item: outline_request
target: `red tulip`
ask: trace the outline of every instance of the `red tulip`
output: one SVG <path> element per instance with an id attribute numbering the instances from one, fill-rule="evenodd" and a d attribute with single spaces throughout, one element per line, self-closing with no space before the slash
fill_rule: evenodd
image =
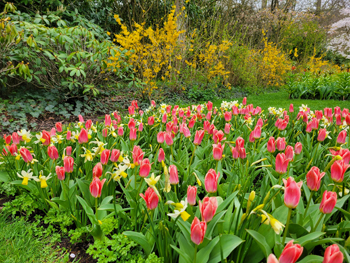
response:
<path id="1" fill-rule="evenodd" d="M 339 249 L 339 248 L 337 244 L 334 244 L 326 248 L 325 252 L 324 257 L 323 263 L 342 263 L 344 258 L 343 254 Z"/>
<path id="2" fill-rule="evenodd" d="M 344 175 L 349 166 L 349 165 L 344 162 L 344 160 L 338 160 L 334 162 L 331 167 L 331 177 L 333 181 L 339 183 L 343 181 L 344 177 Z"/>
<path id="3" fill-rule="evenodd" d="M 287 170 L 290 159 L 288 159 L 285 155 L 285 154 L 278 153 L 276 157 L 275 165 L 275 169 L 278 173 L 282 174 L 287 172 Z"/>
<path id="4" fill-rule="evenodd" d="M 50 133 L 44 130 L 43 130 L 42 134 L 42 138 L 46 141 L 43 142 L 43 145 L 48 146 L 46 145 L 50 145 L 51 140 L 51 136 Z"/>
<path id="5" fill-rule="evenodd" d="M 148 125 L 152 126 L 153 124 L 154 126 L 155 119 L 154 121 L 154 116 L 150 116 L 148 119 Z"/>
<path id="6" fill-rule="evenodd" d="M 344 144 L 346 140 L 347 134 L 346 130 L 342 130 L 339 134 L 337 138 L 337 143 L 340 144 Z"/>
<path id="7" fill-rule="evenodd" d="M 238 151 L 236 147 L 235 147 L 233 148 L 232 149 L 232 156 L 234 159 L 238 159 L 240 156 L 239 149 Z"/>
<path id="8" fill-rule="evenodd" d="M 224 115 L 225 121 L 227 122 L 231 121 L 232 117 L 232 113 L 230 112 L 225 112 Z"/>
<path id="9" fill-rule="evenodd" d="M 321 179 L 324 177 L 325 173 L 326 172 L 320 173 L 319 167 L 313 166 L 307 174 L 306 176 L 307 184 L 308 188 L 312 191 L 318 191 L 320 187 Z"/>
<path id="10" fill-rule="evenodd" d="M 74 159 L 70 156 L 66 156 L 63 161 L 64 163 L 65 172 L 68 173 L 72 173 L 74 168 Z"/>
<path id="11" fill-rule="evenodd" d="M 347 125 L 349 125 L 350 127 L 350 114 L 348 114 L 345 118 Z"/>
<path id="12" fill-rule="evenodd" d="M 184 112 L 181 108 L 179 111 L 179 117 L 182 118 L 184 117 Z"/>
<path id="13" fill-rule="evenodd" d="M 321 120 L 323 116 L 323 115 L 322 111 L 320 111 L 316 110 L 315 113 L 316 118 L 319 120 Z"/>
<path id="14" fill-rule="evenodd" d="M 66 140 L 70 140 L 71 138 L 71 131 L 67 131 Z"/>
<path id="15" fill-rule="evenodd" d="M 20 151 L 20 153 L 23 159 L 26 163 L 31 162 L 33 159 L 33 157 L 29 150 L 25 148 L 21 148 Z"/>
<path id="16" fill-rule="evenodd" d="M 166 108 L 166 112 L 169 114 L 171 111 L 172 106 L 171 105 L 167 105 Z"/>
<path id="17" fill-rule="evenodd" d="M 197 245 L 201 244 L 203 241 L 205 234 L 207 226 L 206 222 L 200 222 L 198 218 L 196 217 L 195 217 L 192 222 L 191 227 L 191 240 Z"/>
<path id="18" fill-rule="evenodd" d="M 292 161 L 294 157 L 294 150 L 292 146 L 288 145 L 285 151 L 285 154 L 286 158 L 291 160 Z"/>
<path id="19" fill-rule="evenodd" d="M 279 263 L 295 263 L 300 257 L 302 255 L 303 249 L 299 244 L 293 244 L 293 241 L 295 240 L 292 240 L 288 242 L 281 254 L 279 259 Z"/>
<path id="20" fill-rule="evenodd" d="M 248 98 L 244 97 L 242 103 L 244 105 L 246 105 L 247 101 L 247 99 Z"/>
<path id="21" fill-rule="evenodd" d="M 80 144 L 89 142 L 88 141 L 88 132 L 83 128 L 82 128 L 78 138 L 78 143 Z"/>
<path id="22" fill-rule="evenodd" d="M 289 208 L 296 208 L 300 200 L 301 195 L 301 191 L 300 189 L 302 185 L 302 181 L 301 181 L 298 183 L 295 182 L 293 177 L 289 177 L 286 181 L 283 177 L 283 181 L 285 186 L 284 200 L 284 204 Z"/>
<path id="23" fill-rule="evenodd" d="M 128 111 L 130 115 L 134 115 L 135 113 L 135 107 L 133 106 L 129 106 L 128 109 Z"/>
<path id="24" fill-rule="evenodd" d="M 189 184 L 187 191 L 187 198 L 188 204 L 192 205 L 192 206 L 196 205 L 197 188 L 196 186 L 190 186 Z"/>
<path id="25" fill-rule="evenodd" d="M 123 126 L 119 126 L 121 127 L 118 127 L 118 134 L 119 136 L 123 136 L 124 132 L 124 130 Z"/>
<path id="26" fill-rule="evenodd" d="M 111 125 L 111 121 L 112 123 L 111 118 L 112 117 L 108 114 L 106 114 L 105 117 L 105 123 L 104 123 L 106 127 L 110 127 Z"/>
<path id="27" fill-rule="evenodd" d="M 102 131 L 102 135 L 105 139 L 108 135 L 108 128 L 104 128 Z"/>
<path id="28" fill-rule="evenodd" d="M 85 128 L 88 130 L 91 128 L 92 124 L 92 120 L 88 119 L 90 120 L 87 120 L 85 124 Z"/>
<path id="29" fill-rule="evenodd" d="M 253 131 L 253 133 L 252 131 L 254 139 L 257 139 L 261 137 L 261 127 L 260 126 L 256 126 Z"/>
<path id="30" fill-rule="evenodd" d="M 312 122 L 308 122 L 306 127 L 306 131 L 307 133 L 311 133 L 312 131 L 312 126 L 313 126 Z"/>
<path id="31" fill-rule="evenodd" d="M 245 159 L 246 157 L 246 153 L 245 148 L 240 148 L 239 150 L 239 154 L 241 159 Z"/>
<path id="32" fill-rule="evenodd" d="M 211 111 L 207 113 L 206 118 L 209 122 L 211 119 L 212 113 Z"/>
<path id="33" fill-rule="evenodd" d="M 55 171 L 56 169 L 57 178 L 62 181 L 63 180 L 65 179 L 65 168 L 63 167 L 56 166 Z"/>
<path id="34" fill-rule="evenodd" d="M 335 114 L 336 120 L 336 125 L 340 126 L 341 125 L 343 124 L 342 117 L 340 114 Z"/>
<path id="35" fill-rule="evenodd" d="M 189 128 L 193 128 L 194 124 L 196 123 L 196 119 L 194 115 L 190 120 L 188 126 Z"/>
<path id="36" fill-rule="evenodd" d="M 216 173 L 214 169 L 210 169 L 207 173 L 205 177 L 205 188 L 208 193 L 215 193 L 217 190 L 218 181 L 220 174 L 220 172 Z"/>
<path id="37" fill-rule="evenodd" d="M 18 145 L 20 142 L 20 136 L 15 132 L 13 132 L 12 137 L 13 144 L 14 144 Z"/>
<path id="38" fill-rule="evenodd" d="M 131 141 L 135 141 L 137 138 L 137 132 L 136 128 L 132 128 L 130 129 L 130 133 L 129 137 Z"/>
<path id="39" fill-rule="evenodd" d="M 232 113 L 235 117 L 236 116 L 239 114 L 239 110 L 238 110 L 237 106 L 233 105 L 235 106 L 232 106 Z"/>
<path id="40" fill-rule="evenodd" d="M 220 144 L 222 143 L 217 143 L 219 144 L 213 144 L 213 156 L 214 160 L 221 160 L 222 158 L 224 147 L 225 146 Z"/>
<path id="41" fill-rule="evenodd" d="M 318 135 L 317 140 L 321 142 L 322 141 L 324 141 L 327 136 L 327 132 L 326 129 L 321 129 L 318 131 Z"/>
<path id="42" fill-rule="evenodd" d="M 333 210 L 336 204 L 337 200 L 337 194 L 336 192 L 326 191 L 323 194 L 323 196 L 319 209 L 321 213 L 326 214 L 330 214 Z"/>
<path id="43" fill-rule="evenodd" d="M 275 151 L 275 141 L 274 137 L 270 137 L 267 143 L 267 149 L 270 153 L 274 153 Z"/>
<path id="44" fill-rule="evenodd" d="M 140 161 L 140 168 L 139 175 L 142 177 L 147 177 L 149 175 L 151 168 L 151 164 L 148 158 L 143 159 L 145 160 Z"/>
<path id="45" fill-rule="evenodd" d="M 294 109 L 293 104 L 290 104 L 289 108 L 289 112 L 294 112 Z"/>
<path id="46" fill-rule="evenodd" d="M 132 118 L 131 117 L 128 123 L 128 128 L 130 129 L 134 128 L 135 130 L 136 124 L 136 123 L 134 119 Z"/>
<path id="47" fill-rule="evenodd" d="M 207 109 L 208 111 L 212 111 L 213 103 L 210 101 L 208 101 L 207 105 Z"/>
<path id="48" fill-rule="evenodd" d="M 214 129 L 213 135 L 213 139 L 215 143 L 220 143 L 224 138 L 225 140 L 224 136 L 224 134 L 220 129 L 219 131 L 215 130 Z"/>
<path id="49" fill-rule="evenodd" d="M 144 154 L 144 153 L 140 147 L 135 145 L 133 149 L 132 155 L 134 164 L 137 165 L 138 165 L 143 158 Z"/>
<path id="50" fill-rule="evenodd" d="M 162 123 L 166 123 L 167 121 L 167 115 L 168 114 L 164 113 L 162 119 Z"/>
<path id="51" fill-rule="evenodd" d="M 201 214 L 203 220 L 208 223 L 209 222 L 212 220 L 216 212 L 218 205 L 216 197 L 205 197 L 203 200 L 203 202 L 199 201 L 199 207 Z"/>
<path id="52" fill-rule="evenodd" d="M 205 131 L 203 130 L 197 130 L 195 134 L 194 143 L 196 145 L 200 145 L 203 139 Z"/>
<path id="53" fill-rule="evenodd" d="M 165 141 L 168 146 L 169 146 L 173 145 L 173 140 L 172 133 L 170 132 L 166 132 L 164 136 Z"/>
<path id="54" fill-rule="evenodd" d="M 106 180 L 107 179 L 103 179 L 102 181 L 97 177 L 93 177 L 93 181 L 91 183 L 89 188 L 90 190 L 91 195 L 95 198 L 99 198 L 101 196 L 101 192 L 104 184 Z"/>
<path id="55" fill-rule="evenodd" d="M 102 176 L 103 170 L 102 164 L 100 162 L 96 164 L 93 169 L 93 177 L 97 177 L 100 178 Z"/>
<path id="56" fill-rule="evenodd" d="M 350 160 L 350 150 L 348 149 L 342 149 L 342 147 L 339 151 L 335 151 L 331 149 L 330 150 L 330 151 L 333 156 L 337 156 L 337 155 L 341 156 L 343 161 L 344 161 L 345 164 L 349 164 Z"/>
<path id="57" fill-rule="evenodd" d="M 229 134 L 230 133 L 231 125 L 232 124 L 226 123 L 225 126 L 224 130 L 225 134 Z"/>
<path id="58" fill-rule="evenodd" d="M 160 162 L 164 161 L 165 157 L 165 154 L 163 149 L 161 147 L 159 150 L 158 158 L 158 162 Z"/>
<path id="59" fill-rule="evenodd" d="M 120 154 L 120 150 L 116 149 L 112 149 L 111 155 L 110 158 L 111 162 L 117 162 L 119 160 Z"/>
<path id="60" fill-rule="evenodd" d="M 170 184 L 171 184 L 175 185 L 179 183 L 178 172 L 177 167 L 174 165 L 170 165 L 169 168 L 170 180 L 169 178 Z"/>
<path id="61" fill-rule="evenodd" d="M 281 137 L 278 137 L 275 143 L 276 143 L 276 146 L 279 151 L 281 151 L 285 150 L 286 145 L 286 141 L 284 137 L 280 138 Z"/>
<path id="62" fill-rule="evenodd" d="M 151 103 L 152 107 L 156 107 L 156 104 L 154 100 L 152 100 Z"/>
<path id="63" fill-rule="evenodd" d="M 102 151 L 100 160 L 103 165 L 106 165 L 108 162 L 110 154 L 110 150 L 106 149 Z"/>
<path id="64" fill-rule="evenodd" d="M 58 132 L 62 132 L 62 123 L 61 122 L 57 122 L 55 125 L 56 128 Z"/>
<path id="65" fill-rule="evenodd" d="M 337 105 L 334 109 L 334 114 L 339 114 L 337 115 L 341 114 L 341 108 L 338 106 Z"/>
<path id="66" fill-rule="evenodd" d="M 141 192 L 140 196 L 145 200 L 147 207 L 149 210 L 153 210 L 158 206 L 159 198 L 153 189 L 149 187 L 146 191 L 144 196 Z"/>
<path id="67" fill-rule="evenodd" d="M 59 158 L 58 151 L 56 147 L 52 145 L 53 146 L 49 146 L 47 152 L 48 150 L 48 154 L 50 158 L 50 159 L 55 160 L 57 160 Z"/>
<path id="68" fill-rule="evenodd" d="M 12 156 L 15 156 L 18 151 L 17 145 L 13 143 L 11 146 L 8 146 L 8 149 Z"/>

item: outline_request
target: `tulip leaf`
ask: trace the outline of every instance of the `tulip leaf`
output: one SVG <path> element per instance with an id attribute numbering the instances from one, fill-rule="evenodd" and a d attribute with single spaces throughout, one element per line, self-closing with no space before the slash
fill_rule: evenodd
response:
<path id="1" fill-rule="evenodd" d="M 247 229 L 246 230 L 253 238 L 257 243 L 261 249 L 264 254 L 266 258 L 271 254 L 271 250 L 269 246 L 266 241 L 265 237 L 256 231 Z"/>
<path id="2" fill-rule="evenodd" d="M 3 170 L 0 170 L 0 182 L 8 183 L 10 180 L 9 176 L 7 172 Z"/>
<path id="3" fill-rule="evenodd" d="M 290 234 L 294 234 L 298 237 L 301 237 L 307 235 L 309 233 L 305 228 L 298 224 L 291 223 L 289 226 L 289 232 Z"/>
<path id="4" fill-rule="evenodd" d="M 58 197 L 55 197 L 51 199 L 51 201 L 56 203 L 62 206 L 68 210 L 69 208 L 69 204 L 67 200 L 63 200 Z"/>
<path id="5" fill-rule="evenodd" d="M 189 222 L 186 221 L 186 222 L 180 219 L 176 221 L 177 224 L 181 230 L 188 243 L 191 244 L 191 229 L 190 231 L 191 226 Z"/>
<path id="6" fill-rule="evenodd" d="M 304 248 L 311 252 L 312 249 L 318 245 L 329 243 L 333 243 L 339 241 L 343 241 L 343 239 L 341 238 L 325 238 L 320 240 L 312 242 L 311 242 L 305 245 Z"/>
<path id="7" fill-rule="evenodd" d="M 221 261 L 221 250 L 223 255 L 223 259 L 226 259 L 236 247 L 237 247 L 244 241 L 238 237 L 234 235 L 222 235 L 219 240 L 219 241 L 213 249 L 210 255 L 210 257 L 208 263 L 216 263 Z"/>
<path id="8" fill-rule="evenodd" d="M 192 259 L 182 250 L 173 245 L 170 245 L 170 247 L 171 247 L 182 256 L 186 263 L 192 263 Z"/>
<path id="9" fill-rule="evenodd" d="M 343 209 L 336 206 L 335 205 L 335 209 L 336 209 L 343 213 L 345 217 L 349 220 L 350 220 L 350 213 Z"/>
<path id="10" fill-rule="evenodd" d="M 32 182 L 29 182 L 28 185 L 24 185 L 22 184 L 22 180 L 17 180 L 12 182 L 11 183 L 11 184 L 19 186 L 31 192 L 35 190 L 33 189 L 37 189 L 36 188 Z"/>
<path id="11" fill-rule="evenodd" d="M 82 206 L 88 217 L 92 224 L 96 224 L 97 225 L 98 223 L 95 215 L 92 209 L 86 202 L 84 199 L 77 195 L 76 196 L 76 197 Z"/>
<path id="12" fill-rule="evenodd" d="M 143 249 L 147 255 L 148 256 L 152 251 L 152 247 L 151 245 L 143 234 L 138 232 L 130 231 L 127 231 L 123 232 L 123 234 L 132 240 L 140 245 Z"/>
<path id="13" fill-rule="evenodd" d="M 312 233 L 311 233 L 295 240 L 296 243 L 300 244 L 300 246 L 304 246 L 308 243 L 324 235 L 326 233 L 324 232 L 314 232 Z"/>
<path id="14" fill-rule="evenodd" d="M 228 211 L 227 210 L 223 210 L 225 211 L 222 211 L 214 216 L 212 220 L 208 223 L 205 236 L 207 238 L 210 240 L 212 237 L 212 233 L 215 227 L 224 214 Z"/>
<path id="15" fill-rule="evenodd" d="M 106 197 L 102 200 L 102 201 L 100 205 L 102 206 L 103 205 L 109 204 L 111 200 L 112 201 L 113 200 L 113 196 L 108 196 Z"/>
<path id="16" fill-rule="evenodd" d="M 216 246 L 219 241 L 219 236 L 217 236 L 208 244 L 204 247 L 198 251 L 197 255 L 197 259 L 196 263 L 207 263 L 209 259 L 210 254 L 215 246 Z"/>
<path id="17" fill-rule="evenodd" d="M 218 207 L 216 211 L 216 213 L 218 213 L 225 209 L 226 209 L 235 197 L 237 195 L 238 191 L 235 191 L 235 192 L 230 195 L 230 196 L 226 198 L 224 202 L 221 203 Z"/>
<path id="18" fill-rule="evenodd" d="M 309 255 L 307 256 L 301 260 L 297 262 L 300 263 L 319 263 L 323 262 L 323 257 L 315 255 Z"/>
<path id="19" fill-rule="evenodd" d="M 193 243 L 188 243 L 188 242 L 184 236 L 180 234 L 178 240 L 180 246 L 180 250 L 182 251 L 189 256 L 192 257 L 194 256 L 194 250 Z M 180 257 L 179 262 L 183 261 L 180 254 Z"/>
<path id="20" fill-rule="evenodd" d="M 82 193 L 83 197 L 91 208 L 92 204 L 90 200 L 91 194 L 89 188 L 89 184 L 82 180 L 83 179 L 77 178 L 76 180 L 79 188 Z"/>

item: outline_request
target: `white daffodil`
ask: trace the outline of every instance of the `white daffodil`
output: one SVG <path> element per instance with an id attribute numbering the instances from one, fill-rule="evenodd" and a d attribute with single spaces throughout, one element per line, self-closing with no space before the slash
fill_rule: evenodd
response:
<path id="1" fill-rule="evenodd" d="M 303 105 L 299 107 L 299 111 L 307 111 L 308 108 L 307 105 L 301 104 Z"/>
<path id="2" fill-rule="evenodd" d="M 21 171 L 21 175 L 18 173 L 17 172 L 18 177 L 22 178 L 23 179 L 22 184 L 23 185 L 28 185 L 28 182 L 29 180 L 35 178 L 32 176 L 33 174 L 31 171 L 30 173 L 31 169 L 29 169 L 28 172 L 27 172 L 23 170 Z"/>
<path id="3" fill-rule="evenodd" d="M 57 134 L 51 137 L 52 142 L 60 144 L 63 142 L 63 136 L 61 135 L 57 135 Z"/>
<path id="4" fill-rule="evenodd" d="M 81 148 L 84 149 L 85 153 L 80 155 L 81 157 L 85 157 L 84 163 L 88 161 L 93 161 L 94 156 L 91 151 L 87 149 L 84 147 Z"/>
<path id="5" fill-rule="evenodd" d="M 33 177 L 34 180 L 38 182 L 40 182 L 41 188 L 45 188 L 49 185 L 47 185 L 47 180 L 51 178 L 51 173 L 47 176 L 43 176 L 42 173 L 42 171 L 41 171 L 38 179 L 38 177 Z"/>
<path id="6" fill-rule="evenodd" d="M 183 201 L 183 199 L 180 203 L 176 203 L 170 200 L 166 202 L 166 204 L 171 205 L 175 207 L 174 212 L 175 213 L 168 213 L 167 215 L 175 219 L 179 216 L 185 221 L 187 221 L 190 216 L 186 211 L 186 209 L 188 205 L 187 198 Z"/>
<path id="7" fill-rule="evenodd" d="M 29 143 L 31 141 L 32 135 L 31 136 L 30 131 L 25 131 L 27 130 L 23 129 L 22 130 L 18 132 L 17 131 L 18 135 L 20 135 L 25 142 Z"/>
<path id="8" fill-rule="evenodd" d="M 124 165 L 118 165 L 120 166 L 116 166 L 113 170 L 115 171 L 111 173 L 112 172 L 108 172 L 105 174 L 111 174 L 111 179 L 113 179 L 115 181 L 119 181 L 121 177 L 126 178 L 128 174 L 125 172 L 128 168 L 128 166 Z"/>
<path id="9" fill-rule="evenodd" d="M 34 142 L 36 144 L 41 143 L 39 142 L 44 143 L 46 140 L 43 138 L 42 137 L 43 135 L 41 131 L 40 133 L 35 135 L 38 140 Z"/>

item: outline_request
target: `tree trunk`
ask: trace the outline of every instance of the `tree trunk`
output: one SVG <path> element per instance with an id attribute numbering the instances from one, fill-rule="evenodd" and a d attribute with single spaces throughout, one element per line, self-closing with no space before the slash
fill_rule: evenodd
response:
<path id="1" fill-rule="evenodd" d="M 316 15 L 319 15 L 321 12 L 322 0 L 317 0 L 316 5 Z"/>

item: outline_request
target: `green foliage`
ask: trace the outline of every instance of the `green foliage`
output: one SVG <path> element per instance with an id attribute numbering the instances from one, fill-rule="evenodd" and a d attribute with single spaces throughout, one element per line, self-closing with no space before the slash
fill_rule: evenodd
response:
<path id="1" fill-rule="evenodd" d="M 16 198 L 10 202 L 5 203 L 2 212 L 6 214 L 6 213 L 14 215 L 23 216 L 27 218 L 33 214 L 38 207 L 38 204 L 31 198 L 30 194 L 24 192 L 23 194 L 16 196 Z"/>
<path id="2" fill-rule="evenodd" d="M 198 101 L 204 100 L 205 101 L 213 99 L 215 96 L 216 98 L 216 94 L 212 86 L 200 85 L 195 85 L 191 87 L 190 87 L 187 93 L 187 98 L 191 100 Z"/>

